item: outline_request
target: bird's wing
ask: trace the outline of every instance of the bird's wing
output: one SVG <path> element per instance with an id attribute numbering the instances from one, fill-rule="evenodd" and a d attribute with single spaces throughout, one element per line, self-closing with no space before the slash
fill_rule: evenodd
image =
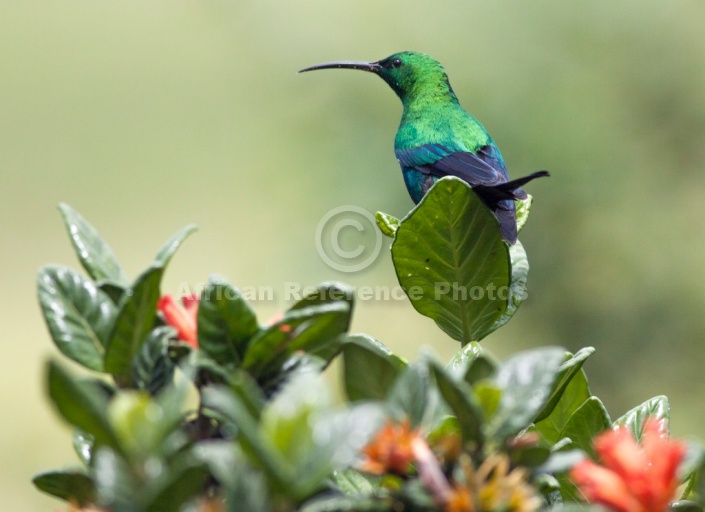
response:
<path id="1" fill-rule="evenodd" d="M 508 181 L 508 175 L 500 154 L 493 145 L 485 145 L 476 152 L 454 151 L 438 144 L 427 144 L 413 148 L 395 151 L 397 159 L 402 167 L 413 168 L 425 173 L 441 177 L 448 176 L 455 176 L 467 182 L 472 186 L 494 186 Z"/>

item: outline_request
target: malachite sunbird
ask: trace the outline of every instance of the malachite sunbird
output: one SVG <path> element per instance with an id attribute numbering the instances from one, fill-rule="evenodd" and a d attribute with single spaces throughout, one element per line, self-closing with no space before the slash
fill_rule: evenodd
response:
<path id="1" fill-rule="evenodd" d="M 396 157 L 401 167 L 405 183 L 412 200 L 417 204 L 438 179 L 445 176 L 455 176 L 466 181 L 493 212 L 499 222 L 503 238 L 512 245 L 517 239 L 515 199 L 526 199 L 527 195 L 520 187 L 533 179 L 548 175 L 547 171 L 539 171 L 522 178 L 510 181 L 502 156 L 496 144 L 482 125 L 461 107 L 441 64 L 426 54 L 404 51 L 375 62 L 356 62 L 348 61 L 328 62 L 304 68 L 301 72 L 330 68 L 356 69 L 371 72 L 382 78 L 402 100 L 403 111 L 394 146 Z"/>

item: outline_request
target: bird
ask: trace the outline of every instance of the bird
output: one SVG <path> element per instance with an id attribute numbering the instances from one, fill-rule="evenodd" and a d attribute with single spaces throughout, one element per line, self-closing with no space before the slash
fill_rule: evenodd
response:
<path id="1" fill-rule="evenodd" d="M 538 171 L 524 177 L 510 181 L 504 160 L 498 147 L 482 124 L 463 108 L 451 86 L 445 69 L 438 61 L 423 53 L 402 50 L 376 62 L 344 61 L 327 62 L 303 68 L 299 72 L 336 68 L 360 70 L 374 73 L 387 83 L 402 101 L 403 112 L 394 143 L 396 158 L 401 167 L 406 187 L 414 203 L 418 204 L 435 182 L 446 176 L 454 176 L 466 182 L 492 211 L 498 221 L 503 239 L 511 245 L 517 242 L 517 233 L 515 200 L 522 200 L 528 197 L 522 186 L 534 179 L 550 175 L 547 171 Z"/>

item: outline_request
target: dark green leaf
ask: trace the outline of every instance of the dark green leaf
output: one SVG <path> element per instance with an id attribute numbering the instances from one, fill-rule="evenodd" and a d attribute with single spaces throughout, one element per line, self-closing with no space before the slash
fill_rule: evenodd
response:
<path id="1" fill-rule="evenodd" d="M 587 379 L 583 370 L 579 369 L 572 378 L 563 391 L 558 403 L 554 405 L 552 412 L 548 417 L 536 422 L 536 430 L 541 434 L 544 441 L 550 446 L 558 442 L 561 434 L 568 421 L 575 412 L 590 396 Z"/>
<path id="2" fill-rule="evenodd" d="M 347 395 L 351 401 L 374 399 L 381 400 L 385 399 L 394 382 L 406 364 L 401 358 L 394 354 L 381 343 L 373 338 L 365 335 L 353 335 L 348 337 L 343 347 L 344 382 Z"/>
<path id="3" fill-rule="evenodd" d="M 693 501 L 685 500 L 680 500 L 671 503 L 669 509 L 673 512 L 703 512 L 703 506 Z"/>
<path id="4" fill-rule="evenodd" d="M 175 367 L 168 355 L 169 347 L 169 339 L 174 332 L 172 328 L 167 326 L 163 326 L 153 329 L 150 333 L 132 363 L 133 381 L 138 389 L 144 389 L 153 395 L 158 392 L 172 380 Z"/>
<path id="5" fill-rule="evenodd" d="M 459 423 L 463 438 L 466 443 L 482 444 L 483 439 L 483 416 L 480 404 L 477 401 L 470 387 L 464 381 L 454 381 L 443 369 L 432 363 L 431 369 L 435 377 L 437 386 L 444 400 L 453 412 Z"/>
<path id="6" fill-rule="evenodd" d="M 95 228 L 90 224 L 77 212 L 65 203 L 60 203 L 59 209 L 77 255 L 83 267 L 92 278 L 97 281 L 110 281 L 120 285 L 128 285 L 128 279 L 118 262 L 111 248 L 104 242 Z"/>
<path id="7" fill-rule="evenodd" d="M 112 301 L 116 305 L 118 305 L 124 295 L 128 285 L 120 285 L 112 282 L 106 281 L 102 281 L 98 283 L 98 288 L 108 296 Z"/>
<path id="8" fill-rule="evenodd" d="M 369 496 L 373 494 L 375 489 L 371 482 L 361 473 L 353 469 L 348 469 L 334 472 L 333 480 L 338 488 L 347 496 Z"/>
<path id="9" fill-rule="evenodd" d="M 595 453 L 593 447 L 593 440 L 595 436 L 610 427 L 611 422 L 608 414 L 602 402 L 596 397 L 590 397 L 572 415 L 561 432 L 559 438 L 567 437 L 573 442 L 572 447 L 580 448 L 595 459 Z"/>
<path id="10" fill-rule="evenodd" d="M 109 422 L 107 415 L 108 397 L 99 386 L 88 381 L 77 381 L 62 368 L 53 362 L 49 362 L 47 368 L 47 382 L 49 395 L 60 414 L 72 425 L 93 436 L 97 443 L 106 444 L 119 450 L 119 442 Z"/>
<path id="11" fill-rule="evenodd" d="M 266 482 L 261 472 L 255 470 L 244 462 L 241 462 L 230 469 L 231 477 L 226 488 L 227 512 L 239 512 L 243 511 L 252 512 L 271 512 L 271 507 L 269 501 L 269 492 L 267 488 Z"/>
<path id="12" fill-rule="evenodd" d="M 425 417 L 429 411 L 437 406 L 437 396 L 432 393 L 429 380 L 429 371 L 426 364 L 416 363 L 406 367 L 396 380 L 389 393 L 388 403 L 403 414 L 402 419 L 407 417 L 413 429 L 422 424 Z"/>
<path id="13" fill-rule="evenodd" d="M 129 387 L 134 386 L 132 371 L 132 362 L 139 352 L 153 327 L 156 319 L 156 308 L 160 293 L 159 289 L 164 267 L 151 267 L 140 276 L 134 285 L 121 302 L 107 348 L 105 360 L 105 370 L 113 375 L 120 385 Z"/>
<path id="14" fill-rule="evenodd" d="M 239 365 L 243 358 L 250 340 L 258 332 L 258 325 L 255 313 L 239 291 L 226 282 L 217 278 L 211 278 L 210 282 L 202 292 L 197 317 L 199 348 L 220 365 Z"/>
<path id="15" fill-rule="evenodd" d="M 448 335 L 464 344 L 480 340 L 492 331 L 492 326 L 505 313 L 507 305 L 507 288 L 510 283 L 511 272 L 508 248 L 502 238 L 497 221 L 490 211 L 466 183 L 456 178 L 448 177 L 438 181 L 410 214 L 400 222 L 392 248 L 392 256 L 398 279 L 418 312 L 433 319 Z"/>
<path id="16" fill-rule="evenodd" d="M 197 230 L 197 226 L 194 224 L 190 224 L 183 228 L 170 239 L 165 244 L 158 252 L 152 266 L 157 267 L 166 267 L 171 258 L 187 237 Z"/>
<path id="17" fill-rule="evenodd" d="M 473 385 L 484 379 L 489 379 L 495 375 L 499 366 L 497 362 L 490 356 L 485 354 L 480 354 L 475 360 L 471 362 L 464 376 L 464 379 L 468 384 Z"/>
<path id="18" fill-rule="evenodd" d="M 70 270 L 62 267 L 44 267 L 38 273 L 38 297 L 48 329 L 56 345 L 63 354 L 77 362 L 93 370 L 102 371 L 105 350 L 116 315 L 116 309 L 112 301 L 90 281 Z"/>
<path id="19" fill-rule="evenodd" d="M 568 354 L 569 357 L 561 366 L 551 394 L 546 405 L 540 413 L 536 417 L 535 421 L 538 422 L 548 417 L 561 398 L 568 385 L 581 369 L 586 359 L 596 351 L 593 347 L 587 347 L 580 350 L 574 355 Z M 584 379 L 584 385 L 579 386 L 588 394 L 578 403 L 582 403 L 589 395 L 589 390 L 586 379 Z"/>
<path id="20" fill-rule="evenodd" d="M 565 358 L 565 351 L 557 347 L 548 347 L 522 352 L 512 357 L 499 367 L 494 383 L 502 390 L 502 397 L 497 411 L 491 422 L 490 427 L 491 436 L 502 439 L 516 434 L 529 425 L 546 404 L 561 364 Z"/>
<path id="21" fill-rule="evenodd" d="M 125 461 L 111 449 L 106 447 L 100 447 L 95 454 L 94 473 L 95 484 L 98 494 L 98 501 L 102 508 L 112 511 L 121 512 L 142 512 L 139 490 L 144 484 L 138 481 Z"/>
<path id="22" fill-rule="evenodd" d="M 667 396 L 658 396 L 650 399 L 629 411 L 615 421 L 612 426 L 624 426 L 628 428 L 636 440 L 639 441 L 643 435 L 645 423 L 648 418 L 653 418 L 664 422 L 667 430 L 670 418 L 670 405 Z"/>
<path id="23" fill-rule="evenodd" d="M 147 487 L 144 500 L 145 504 L 144 512 L 158 512 L 182 510 L 184 505 L 190 500 L 201 494 L 208 474 L 205 463 L 191 462 L 172 463 L 166 470 L 165 474 Z"/>
<path id="24" fill-rule="evenodd" d="M 298 310 L 313 306 L 334 303 L 341 301 L 347 302 L 352 310 L 354 296 L 353 291 L 348 285 L 337 282 L 325 282 L 320 285 L 314 290 L 307 294 L 300 300 L 293 305 L 289 310 Z"/>
<path id="25" fill-rule="evenodd" d="M 339 349 L 341 342 L 339 335 L 345 332 L 349 323 L 351 310 L 348 301 L 341 300 L 331 303 L 314 305 L 287 311 L 282 319 L 257 333 L 251 340 L 242 366 L 258 376 L 266 372 L 277 371 L 290 355 L 299 350 L 315 355 L 332 357 Z"/>
<path id="26" fill-rule="evenodd" d="M 35 486 L 40 490 L 46 493 L 64 500 L 74 502 L 81 506 L 85 506 L 95 503 L 96 495 L 94 484 L 91 478 L 83 472 L 68 470 L 61 471 L 48 471 L 37 474 L 32 481 Z"/>
<path id="27" fill-rule="evenodd" d="M 390 215 L 380 211 L 377 211 L 375 217 L 376 221 L 379 228 L 382 233 L 386 236 L 390 238 L 394 238 L 400 221 L 396 218 Z"/>

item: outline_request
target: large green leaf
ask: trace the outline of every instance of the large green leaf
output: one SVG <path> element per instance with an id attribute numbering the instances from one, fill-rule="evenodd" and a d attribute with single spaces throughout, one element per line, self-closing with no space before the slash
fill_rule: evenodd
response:
<path id="1" fill-rule="evenodd" d="M 501 439 L 516 434 L 529 425 L 543 408 L 548 400 L 561 364 L 565 358 L 565 351 L 557 347 L 547 347 L 518 353 L 501 365 L 494 380 L 496 385 L 503 393 L 496 413 L 492 419 L 489 430 L 492 436 Z"/>
<path id="2" fill-rule="evenodd" d="M 670 417 L 670 405 L 667 396 L 656 396 L 637 406 L 626 413 L 615 421 L 612 426 L 624 426 L 628 428 L 636 440 L 640 440 L 643 434 L 645 423 L 648 418 L 664 421 L 666 428 L 668 428 Z"/>
<path id="3" fill-rule="evenodd" d="M 40 490 L 46 493 L 64 500 L 73 502 L 81 506 L 86 506 L 96 502 L 96 496 L 95 487 L 92 478 L 81 471 L 68 470 L 60 471 L 48 471 L 37 474 L 32 481 L 35 486 Z"/>
<path id="4" fill-rule="evenodd" d="M 367 335 L 350 335 L 343 346 L 344 385 L 348 397 L 351 401 L 362 400 L 385 400 L 396 379 L 406 365 L 405 361 L 393 353 L 379 341 Z"/>
<path id="5" fill-rule="evenodd" d="M 96 383 L 84 380 L 80 381 L 72 377 L 62 368 L 55 363 L 50 361 L 47 367 L 47 383 L 49 395 L 55 406 L 64 419 L 74 426 L 91 435 L 97 443 L 105 444 L 119 450 L 120 443 L 110 423 L 107 415 L 108 397 L 102 389 Z"/>
<path id="6" fill-rule="evenodd" d="M 98 231 L 77 212 L 67 204 L 61 202 L 59 209 L 77 255 L 83 267 L 92 278 L 97 281 L 106 281 L 113 282 L 119 285 L 128 285 L 128 278 L 120 266 L 112 250 L 102 239 Z"/>
<path id="7" fill-rule="evenodd" d="M 209 283 L 201 293 L 197 320 L 199 348 L 220 365 L 239 365 L 243 358 L 250 340 L 258 331 L 258 325 L 255 313 L 238 290 L 226 282 L 218 278 L 212 277 Z"/>
<path id="8" fill-rule="evenodd" d="M 501 297 L 505 298 L 507 303 L 506 311 L 497 319 L 488 332 L 492 332 L 507 323 L 516 312 L 521 304 L 527 297 L 527 291 L 526 286 L 529 269 L 528 258 L 521 242 L 517 241 L 515 244 L 509 247 L 510 262 L 511 268 L 511 280 L 508 288 L 503 289 Z"/>
<path id="9" fill-rule="evenodd" d="M 70 269 L 53 267 L 42 267 L 38 275 L 38 296 L 46 323 L 55 344 L 64 355 L 93 370 L 102 371 L 105 350 L 116 315 L 116 309 L 112 301 L 90 281 Z"/>
<path id="10" fill-rule="evenodd" d="M 133 286 L 121 301 L 117 315 L 107 348 L 105 360 L 105 370 L 113 375 L 118 383 L 123 386 L 134 386 L 132 370 L 132 364 L 153 327 L 156 319 L 156 308 L 160 293 L 159 289 L 164 267 L 151 267 L 139 277 Z"/>
<path id="11" fill-rule="evenodd" d="M 511 272 L 508 248 L 502 238 L 498 223 L 488 208 L 464 181 L 450 176 L 438 181 L 417 206 L 399 225 L 392 247 L 392 257 L 399 281 L 417 311 L 433 319 L 448 335 L 464 344 L 481 339 L 492 331 L 492 327 L 507 310 L 507 290 L 510 284 Z"/>

